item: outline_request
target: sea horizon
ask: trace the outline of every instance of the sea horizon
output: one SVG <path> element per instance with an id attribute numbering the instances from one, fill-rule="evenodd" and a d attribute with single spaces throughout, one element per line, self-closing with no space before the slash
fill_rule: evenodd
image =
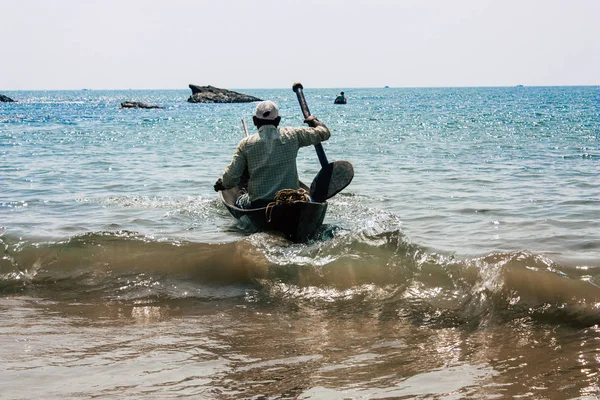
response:
<path id="1" fill-rule="evenodd" d="M 580 87 L 600 87 L 600 84 L 554 84 L 532 85 L 516 83 L 511 85 L 457 85 L 435 86 L 392 86 L 388 85 L 374 86 L 339 86 L 317 87 L 307 87 L 304 89 L 327 89 L 336 90 L 341 89 L 346 90 L 361 89 L 465 89 L 508 88 L 516 87 L 545 88 L 557 88 Z M 24 92 L 47 91 L 144 91 L 166 91 L 181 90 L 190 91 L 189 86 L 176 88 L 96 88 L 90 87 L 59 89 L 60 88 L 48 89 L 0 89 L 0 92 Z M 292 84 L 288 87 L 233 87 L 208 84 L 203 84 L 189 83 L 201 86 L 211 86 L 224 89 L 233 90 L 286 90 L 291 88 Z"/>

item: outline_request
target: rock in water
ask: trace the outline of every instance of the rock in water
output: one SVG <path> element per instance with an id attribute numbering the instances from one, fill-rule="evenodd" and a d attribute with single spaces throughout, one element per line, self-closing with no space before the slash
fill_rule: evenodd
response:
<path id="1" fill-rule="evenodd" d="M 162 109 L 165 108 L 157 105 L 150 105 L 145 103 L 133 101 L 123 101 L 125 102 L 121 102 L 121 108 L 133 108 L 154 109 Z"/>
<path id="2" fill-rule="evenodd" d="M 189 86 L 192 91 L 192 95 L 188 98 L 188 102 L 195 103 L 236 103 L 257 102 L 262 100 L 253 96 L 211 86 L 199 86 L 191 84 Z"/>
<path id="3" fill-rule="evenodd" d="M 0 102 L 14 102 L 16 101 L 4 95 L 0 94 Z"/>

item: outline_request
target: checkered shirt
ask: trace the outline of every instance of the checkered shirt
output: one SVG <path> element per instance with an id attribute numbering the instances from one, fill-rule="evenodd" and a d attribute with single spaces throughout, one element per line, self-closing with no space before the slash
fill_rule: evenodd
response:
<path id="1" fill-rule="evenodd" d="M 280 189 L 298 189 L 299 187 L 296 159 L 300 147 L 313 145 L 328 139 L 330 135 L 328 128 L 321 126 L 315 128 L 305 127 L 287 127 L 277 128 L 272 125 L 266 125 L 259 128 L 258 133 L 248 136 L 240 141 L 234 153 L 232 160 L 223 173 L 222 180 L 225 187 L 230 188 L 237 185 L 246 167 L 248 167 L 250 178 L 248 185 L 249 201 L 264 200 L 271 201 Z"/>

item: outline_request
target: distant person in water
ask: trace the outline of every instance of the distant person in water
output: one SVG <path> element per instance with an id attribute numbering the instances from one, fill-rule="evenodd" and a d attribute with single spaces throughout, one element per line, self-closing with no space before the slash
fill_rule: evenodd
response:
<path id="1" fill-rule="evenodd" d="M 237 186 L 240 182 L 245 171 L 249 174 L 247 191 L 238 198 L 236 205 L 241 208 L 254 208 L 263 207 L 273 200 L 278 191 L 284 189 L 299 189 L 299 182 L 296 163 L 299 147 L 314 145 L 329 139 L 330 135 L 329 129 L 313 115 L 303 121 L 310 127 L 278 127 L 281 119 L 277 105 L 271 101 L 262 101 L 257 106 L 252 120 L 258 130 L 257 134 L 247 136 L 238 143 L 232 160 L 214 186 L 215 191 L 225 190 Z"/>
<path id="2" fill-rule="evenodd" d="M 344 96 L 344 91 L 341 91 L 339 95 L 335 98 L 334 103 L 335 104 L 346 104 L 347 101 L 345 95 Z"/>

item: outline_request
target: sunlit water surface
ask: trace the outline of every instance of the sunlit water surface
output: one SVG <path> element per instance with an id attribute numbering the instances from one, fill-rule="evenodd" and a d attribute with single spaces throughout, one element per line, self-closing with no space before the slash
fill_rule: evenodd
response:
<path id="1" fill-rule="evenodd" d="M 332 105 L 337 90 L 304 88 L 311 111 L 329 126 L 333 137 L 323 145 L 330 161 L 349 160 L 356 174 L 350 186 L 330 200 L 324 226 L 309 244 L 293 244 L 272 233 L 244 233 L 217 199 L 212 187 L 243 135 L 241 118 L 251 121 L 254 104 L 187 104 L 188 91 L 3 92 L 19 102 L 0 104 L 0 386 L 6 399 L 124 398 L 275 399 L 324 399 L 595 398 L 600 396 L 600 287 L 600 99 L 597 87 L 516 87 L 512 88 L 378 89 L 345 89 L 348 105 Z M 296 98 L 291 89 L 242 91 L 279 103 L 284 125 L 303 124 Z M 300 179 L 310 183 L 320 168 L 313 148 L 301 149 L 298 161 Z M 118 108 L 125 99 L 160 105 L 165 109 L 131 110 Z"/>

